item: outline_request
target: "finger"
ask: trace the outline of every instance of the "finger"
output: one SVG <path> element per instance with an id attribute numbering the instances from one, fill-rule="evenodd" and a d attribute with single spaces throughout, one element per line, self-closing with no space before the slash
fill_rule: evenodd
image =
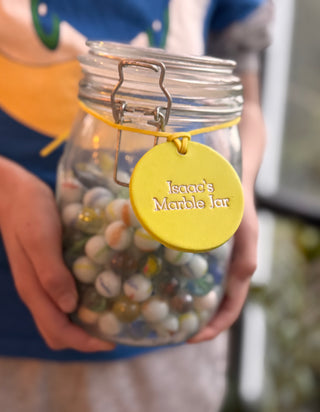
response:
<path id="1" fill-rule="evenodd" d="M 80 328 L 70 322 L 66 315 L 58 309 L 45 292 L 37 278 L 31 262 L 25 254 L 19 242 L 11 241 L 7 248 L 10 262 L 16 286 L 19 294 L 31 312 L 37 326 L 41 334 L 50 348 L 55 350 L 69 348 L 84 352 L 91 352 L 111 350 L 116 346 L 112 343 L 103 341 L 92 337 L 87 334 Z"/>
<path id="2" fill-rule="evenodd" d="M 223 331 L 229 328 L 239 316 L 247 295 L 250 283 L 250 279 L 243 280 L 236 277 L 230 277 L 230 282 L 228 282 L 227 292 L 221 304 L 217 313 L 207 326 L 187 342 L 192 343 L 197 343 L 203 341 L 212 339 L 219 335 Z"/>
<path id="3" fill-rule="evenodd" d="M 65 265 L 62 254 L 62 249 L 61 228 L 58 216 L 56 211 L 52 204 L 48 204 L 50 212 L 50 220 L 46 214 L 40 212 L 36 215 L 31 216 L 26 225 L 19 230 L 19 241 L 26 255 L 29 256 L 38 278 L 43 288 L 46 292 L 62 311 L 68 313 L 73 311 L 76 307 L 78 297 L 74 280 L 71 274 Z"/>
<path id="4" fill-rule="evenodd" d="M 193 343 L 197 343 L 205 340 L 209 340 L 214 338 L 224 330 L 228 329 L 235 321 L 238 317 L 240 313 L 247 296 L 250 285 L 250 279 L 256 268 L 257 253 L 256 249 L 257 239 L 257 231 L 255 226 L 252 230 L 248 230 L 246 221 L 244 221 L 235 237 L 235 241 L 231 264 L 230 264 L 226 287 L 225 295 L 219 308 L 217 313 L 208 325 L 187 342 Z M 248 223 L 252 225 L 252 221 Z"/>

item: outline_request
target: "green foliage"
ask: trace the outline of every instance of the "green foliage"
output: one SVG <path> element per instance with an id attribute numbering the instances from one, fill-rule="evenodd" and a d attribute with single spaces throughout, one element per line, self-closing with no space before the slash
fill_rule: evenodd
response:
<path id="1" fill-rule="evenodd" d="M 319 388 L 320 378 L 320 307 L 319 303 L 320 285 L 320 233 L 318 229 L 283 219 L 278 219 L 275 237 L 273 273 L 270 284 L 265 289 L 252 289 L 250 298 L 259 302 L 264 306 L 267 318 L 266 386 L 266 390 L 263 396 L 263 405 L 258 412 L 281 412 L 285 410 L 292 412 L 298 412 L 302 411 L 315 412 L 319 410 L 320 404 Z"/>

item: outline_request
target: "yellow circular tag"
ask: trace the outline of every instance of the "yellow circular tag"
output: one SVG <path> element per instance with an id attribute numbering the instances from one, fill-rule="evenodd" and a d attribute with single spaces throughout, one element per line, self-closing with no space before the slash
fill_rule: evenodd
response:
<path id="1" fill-rule="evenodd" d="M 217 152 L 205 145 L 189 141 L 186 155 L 180 154 L 172 141 L 157 145 L 150 150 L 139 160 L 133 172 L 130 183 L 130 197 L 133 208 L 142 226 L 156 239 L 166 246 L 183 251 L 206 251 L 219 246 L 226 242 L 234 233 L 240 224 L 243 213 L 244 203 L 241 182 L 234 168 Z"/>

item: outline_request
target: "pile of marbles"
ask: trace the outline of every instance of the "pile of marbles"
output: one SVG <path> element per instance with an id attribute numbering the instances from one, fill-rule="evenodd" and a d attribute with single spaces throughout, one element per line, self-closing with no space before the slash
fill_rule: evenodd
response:
<path id="1" fill-rule="evenodd" d="M 221 298 L 226 259 L 225 248 L 219 248 L 210 252 L 197 254 L 178 251 L 163 246 L 142 228 L 133 211 L 128 196 L 128 189 L 116 184 L 111 176 L 101 185 L 93 183 L 73 174 L 59 173 L 58 178 L 57 195 L 64 231 L 64 258 L 76 280 L 79 294 L 78 308 L 71 318 L 89 333 L 100 338 L 126 344 L 150 346 L 184 341 L 199 331 L 211 318 L 215 312 Z M 125 180 L 130 176 L 121 176 Z"/>

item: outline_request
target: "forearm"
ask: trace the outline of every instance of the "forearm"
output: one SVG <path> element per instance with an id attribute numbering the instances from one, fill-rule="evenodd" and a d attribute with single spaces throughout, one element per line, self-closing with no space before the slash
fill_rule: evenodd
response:
<path id="1" fill-rule="evenodd" d="M 24 168 L 17 163 L 0 155 L 0 177 L 1 175 L 0 184 L 0 231 L 1 229 L 1 223 L 9 208 L 13 206 L 11 203 L 14 195 L 19 195 L 21 198 L 33 196 L 33 193 L 41 189 L 47 196 L 52 197 L 53 195 L 51 189 L 44 182 Z"/>
<path id="2" fill-rule="evenodd" d="M 0 177 L 1 175 L 0 184 L 0 229 L 1 227 L 1 221 L 8 203 L 9 201 L 9 195 L 10 191 L 14 190 L 15 185 L 16 185 L 19 173 L 23 175 L 22 171 L 19 165 L 4 157 L 0 155 Z"/>
<path id="3" fill-rule="evenodd" d="M 5 157 L 0 156 L 0 177 L 1 175 L 0 184 L 0 193 L 2 194 L 9 193 L 10 189 L 12 191 L 19 182 L 20 180 L 23 184 L 24 179 L 31 174 L 27 170 L 22 167 L 17 163 Z M 4 196 L 1 196 L 1 201 L 4 201 Z"/>
<path id="4" fill-rule="evenodd" d="M 242 117 L 239 127 L 242 147 L 242 159 L 243 164 L 242 169 L 242 180 L 244 189 L 247 194 L 253 193 L 254 186 L 257 175 L 262 159 L 265 145 L 266 137 L 264 122 L 262 112 L 260 105 L 259 88 L 259 84 L 258 75 L 253 73 L 249 73 L 241 76 L 244 89 L 244 105 Z"/>

